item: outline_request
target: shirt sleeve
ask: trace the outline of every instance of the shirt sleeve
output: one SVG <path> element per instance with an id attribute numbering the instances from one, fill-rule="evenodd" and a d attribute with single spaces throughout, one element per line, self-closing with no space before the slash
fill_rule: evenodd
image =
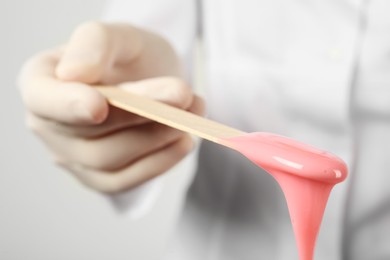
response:
<path id="1" fill-rule="evenodd" d="M 119 22 L 128 23 L 151 31 L 161 35 L 173 46 L 182 61 L 185 71 L 186 79 L 191 82 L 193 77 L 191 76 L 193 59 L 192 57 L 197 35 L 197 4 L 196 0 L 162 0 L 158 1 L 152 0 L 113 0 L 108 2 L 102 20 L 109 22 Z M 108 198 L 117 211 L 135 220 L 143 217 L 155 207 L 159 199 L 168 188 L 173 197 L 183 197 L 194 173 L 196 156 L 194 152 L 185 159 L 166 173 L 147 182 L 127 192 L 117 195 L 108 196 Z M 182 201 L 182 198 L 174 198 L 174 201 Z M 175 194 L 172 194 L 172 183 L 174 186 Z"/>

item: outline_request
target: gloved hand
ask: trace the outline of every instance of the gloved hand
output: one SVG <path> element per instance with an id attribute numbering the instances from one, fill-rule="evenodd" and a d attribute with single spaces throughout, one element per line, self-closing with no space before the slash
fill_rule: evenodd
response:
<path id="1" fill-rule="evenodd" d="M 165 172 L 183 158 L 194 147 L 191 137 L 179 131 L 142 118 L 108 105 L 104 97 L 93 89 L 93 84 L 113 84 L 132 92 L 150 97 L 197 114 L 202 114 L 204 109 L 203 101 L 193 94 L 189 86 L 181 79 L 182 75 L 180 63 L 172 47 L 162 38 L 152 33 L 125 24 L 104 24 L 96 22 L 88 22 L 80 26 L 75 30 L 68 43 L 63 47 L 43 52 L 27 61 L 21 72 L 19 81 L 24 102 L 27 109 L 27 124 L 45 143 L 53 155 L 55 162 L 72 172 L 82 183 L 96 190 L 108 193 L 115 193 L 127 190 Z"/>

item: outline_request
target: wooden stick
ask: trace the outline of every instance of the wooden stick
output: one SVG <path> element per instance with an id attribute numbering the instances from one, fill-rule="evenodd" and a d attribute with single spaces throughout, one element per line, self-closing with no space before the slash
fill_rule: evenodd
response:
<path id="1" fill-rule="evenodd" d="M 224 145 L 221 141 L 222 138 L 227 138 L 244 134 L 244 132 L 196 115 L 194 114 L 154 100 L 127 92 L 117 87 L 105 86 L 98 86 L 94 88 L 105 96 L 111 105 L 160 123 L 197 136 L 216 143 Z"/>

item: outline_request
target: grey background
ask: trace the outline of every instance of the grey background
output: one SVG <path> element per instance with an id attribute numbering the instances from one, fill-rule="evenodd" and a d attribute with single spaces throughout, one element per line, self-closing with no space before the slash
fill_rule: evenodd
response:
<path id="1" fill-rule="evenodd" d="M 52 164 L 49 154 L 43 145 L 24 125 L 24 110 L 16 84 L 17 74 L 24 61 L 36 52 L 65 42 L 76 25 L 83 21 L 99 18 L 105 3 L 101 0 L 65 1 L 35 0 L 31 1 L 12 0 L 2 1 L 0 5 L 0 30 L 1 34 L 0 47 L 1 118 L 0 205 L 0 260 L 12 260 L 37 259 L 41 260 L 104 259 L 153 259 L 160 254 L 166 237 L 158 237 L 171 227 L 170 220 L 175 212 L 164 202 L 155 209 L 159 213 L 153 212 L 138 222 L 131 221 L 127 215 L 115 210 L 106 198 L 84 188 L 69 174 Z M 160 199 L 166 202 L 170 200 L 169 195 Z"/>

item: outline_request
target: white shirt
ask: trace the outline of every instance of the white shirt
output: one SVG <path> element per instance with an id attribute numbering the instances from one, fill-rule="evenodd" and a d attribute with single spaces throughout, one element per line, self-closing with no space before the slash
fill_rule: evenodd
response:
<path id="1" fill-rule="evenodd" d="M 335 188 L 329 200 L 316 248 L 315 260 L 361 260 L 390 259 L 390 182 L 389 166 L 390 128 L 390 20 L 390 2 L 386 0 L 239 0 L 210 0 L 199 2 L 192 0 L 133 0 L 111 0 L 106 16 L 108 20 L 123 21 L 144 27 L 162 34 L 173 44 L 187 66 L 191 79 L 193 49 L 196 37 L 201 34 L 204 51 L 206 79 L 205 97 L 210 118 L 249 132 L 262 131 L 279 133 L 311 144 L 330 151 L 347 160 L 351 170 L 349 180 Z M 175 260 L 264 259 L 271 260 L 298 259 L 293 235 L 284 197 L 273 179 L 266 173 L 235 153 L 204 141 L 199 154 L 197 173 L 193 178 L 190 170 L 187 177 L 176 183 L 181 187 L 176 194 L 183 203 L 177 204 L 181 213 L 163 259 Z M 145 196 L 156 192 L 156 187 L 143 192 Z"/>

